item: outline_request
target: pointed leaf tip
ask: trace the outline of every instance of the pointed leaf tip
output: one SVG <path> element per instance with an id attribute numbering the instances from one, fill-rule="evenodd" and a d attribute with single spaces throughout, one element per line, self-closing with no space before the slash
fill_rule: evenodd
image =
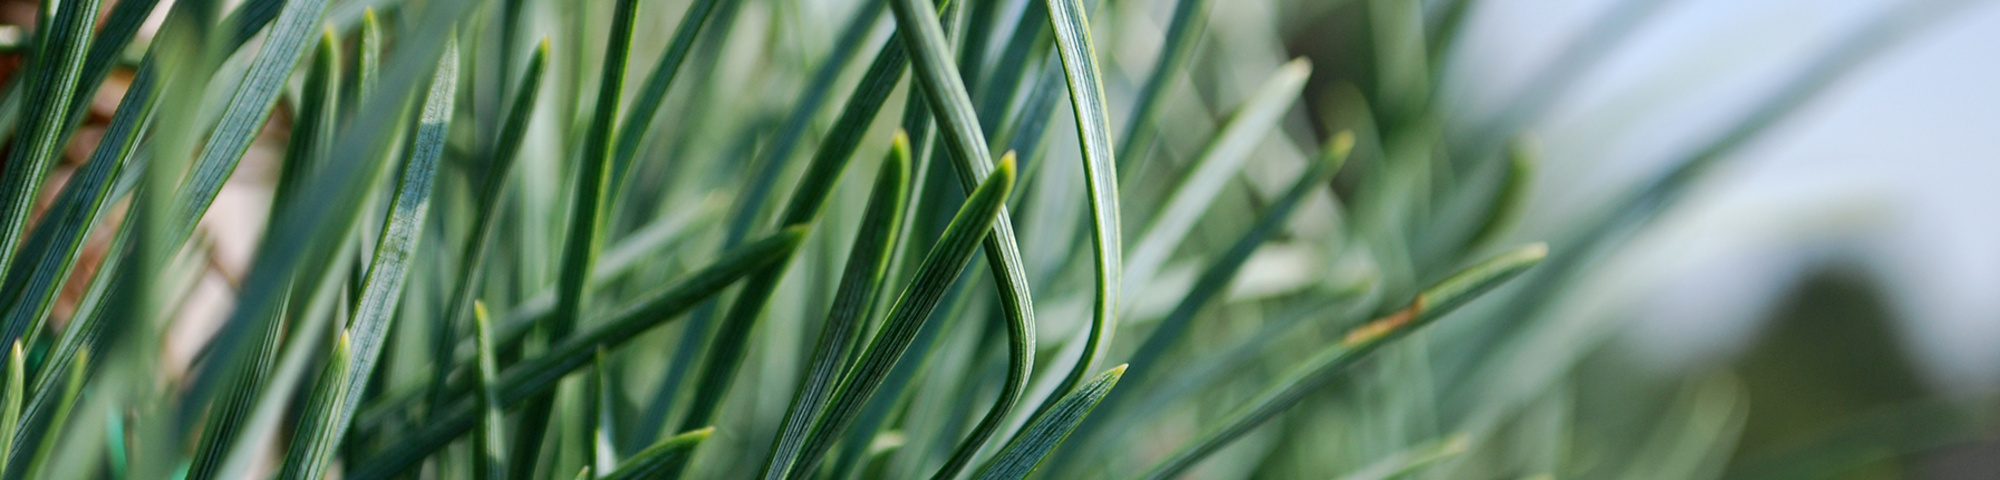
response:
<path id="1" fill-rule="evenodd" d="M 1310 59 L 1302 56 L 1293 59 L 1284 64 L 1281 68 L 1284 74 L 1289 75 L 1309 75 L 1312 70 L 1313 65 Z"/>
<path id="2" fill-rule="evenodd" d="M 899 135 L 892 146 L 891 150 L 885 157 L 879 169 L 878 185 L 887 186 L 892 190 L 897 190 L 893 194 L 902 197 L 901 192 L 907 190 L 907 186 L 911 159 L 905 137 Z"/>
<path id="3" fill-rule="evenodd" d="M 1003 175 L 1010 185 L 1016 176 L 1016 153 L 1009 149 L 1001 158 L 997 164 L 992 175 L 999 179 Z"/>
<path id="4" fill-rule="evenodd" d="M 885 164 L 882 168 L 884 173 L 888 173 L 891 169 L 895 170 L 899 180 L 908 177 L 908 170 L 911 158 L 909 139 L 905 131 L 898 129 L 892 137 L 892 143 L 890 151 L 885 156 Z"/>
<path id="5" fill-rule="evenodd" d="M 1536 242 L 1520 248 L 1519 253 L 1527 260 L 1533 262 L 1538 262 L 1546 258 L 1548 251 L 1548 245 L 1544 242 Z"/>
<path id="6" fill-rule="evenodd" d="M 1453 435 L 1446 439 L 1441 448 L 1440 452 L 1449 455 L 1455 455 L 1470 451 L 1472 439 L 1469 434 L 1461 433 Z"/>
<path id="7" fill-rule="evenodd" d="M 810 231 L 809 225 L 805 224 L 801 224 L 784 228 L 779 235 L 786 242 L 784 250 L 788 252 L 794 249 L 803 241 Z"/>
<path id="8" fill-rule="evenodd" d="M 1332 142 L 1332 150 L 1335 156 L 1340 157 L 1344 157 L 1351 153 L 1356 141 L 1353 131 L 1349 130 L 1338 132 Z"/>

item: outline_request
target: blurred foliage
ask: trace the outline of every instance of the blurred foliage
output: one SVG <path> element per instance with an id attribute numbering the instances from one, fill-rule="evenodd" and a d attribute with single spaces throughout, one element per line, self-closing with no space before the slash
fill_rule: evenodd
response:
<path id="1" fill-rule="evenodd" d="M 1472 1 L 926 0 L 531 0 L 119 0 L 101 18 L 93 0 L 43 0 L 0 101 L 0 130 L 11 142 L 0 187 L 0 340 L 15 346 L 0 405 L 0 477 L 11 478 L 960 478 L 1775 478 L 1901 465 L 1888 458 L 1978 436 L 1957 406 L 1929 404 L 1887 345 L 1866 301 L 1838 283 L 1802 299 L 1741 366 L 1684 373 L 1651 372 L 1604 351 L 1615 324 L 1592 313 L 1588 271 L 1710 169 L 1838 78 L 1958 2 L 1910 1 L 1836 42 L 1719 134 L 1559 232 L 1513 232 L 1538 166 L 1525 130 L 1576 79 L 1665 1 L 1623 0 L 1601 16 L 1496 115 L 1459 111 L 1442 99 Z M 262 226 L 243 267 L 219 267 L 217 221 Z M 219 320 L 192 310 L 198 285 L 221 276 L 233 294 Z M 224 189 L 269 185 L 271 204 L 244 219 Z M 199 344 L 188 364 L 161 364 L 169 345 Z M 65 164 L 64 144 L 91 150 L 83 164 Z M 1840 366 L 1840 373 L 1797 370 L 1805 362 Z M 1904 428 L 1870 439 L 1870 421 Z M 1763 404 L 1827 406 L 1762 413 Z"/>

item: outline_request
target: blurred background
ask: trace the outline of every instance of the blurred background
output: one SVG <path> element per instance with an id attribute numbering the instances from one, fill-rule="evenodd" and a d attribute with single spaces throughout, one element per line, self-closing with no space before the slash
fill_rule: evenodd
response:
<path id="1" fill-rule="evenodd" d="M 1949 0 L 1212 0 L 1184 76 L 1173 77 L 1156 114 L 1159 132 L 1136 151 L 1119 151 L 1130 241 L 1232 113 L 1293 59 L 1308 60 L 1310 76 L 1270 134 L 1257 138 L 1240 176 L 1155 280 L 1127 281 L 1125 317 L 1139 332 L 1175 306 L 1205 260 L 1230 243 L 1255 212 L 1341 130 L 1361 138 L 1329 194 L 1309 201 L 1279 239 L 1259 249 L 1203 321 L 1222 325 L 1171 358 L 1215 358 L 1290 317 L 1367 318 L 1478 255 L 1533 241 L 1550 241 L 1552 260 L 1530 276 L 1446 319 L 1414 345 L 1390 349 L 1363 372 L 1225 452 L 1193 473 L 1202 478 L 1329 478 L 1388 454 L 1438 448 L 1463 455 L 1421 472 L 1432 478 L 2000 478 L 1993 406 L 2000 389 L 2000 1 Z M 722 158 L 742 149 L 727 140 L 769 125 L 829 46 L 855 1 L 744 1 L 731 34 L 712 40 L 709 80 L 675 93 L 671 106 L 751 113 L 661 118 L 664 137 L 648 150 L 665 157 Z M 288 122 L 278 114 L 203 224 L 215 265 L 194 289 L 169 342 L 170 370 L 184 368 L 231 304 L 230 291 L 257 244 Z M 1113 111 L 1129 112 L 1157 57 L 1178 2 L 1169 0 L 1107 0 L 1091 14 Z M 1090 278 L 1059 246 L 1078 238 L 1073 228 L 1023 237 L 1023 250 L 1054 279 L 1036 289 L 1047 355 L 1087 321 L 1088 296 L 1055 294 Z M 1047 478 L 1138 465 L 1174 446 L 1132 439 L 1193 428 L 1169 419 L 1079 432 L 1080 461 L 1057 458 Z M 673 171 L 676 180 L 635 190 L 719 211 L 712 192 L 689 186 L 736 177 L 749 167 L 718 160 L 700 167 L 636 165 L 637 172 Z M 1067 106 L 1056 108 L 1041 179 L 1074 181 L 1076 147 Z M 553 138 L 528 144 L 543 158 L 523 163 L 525 195 L 553 195 L 565 146 Z M 760 425 L 783 406 L 790 370 L 753 363 L 779 389 L 738 407 L 738 421 Z M 643 21 L 637 58 L 655 55 L 686 2 L 659 0 L 660 19 Z M 1224 385 L 1181 412 L 1200 419 L 1241 401 L 1246 387 Z M 595 44 L 563 45 L 576 25 L 548 19 L 532 28 L 556 35 L 558 51 L 589 55 Z M 34 22 L 33 1 L 0 2 L 0 21 L 24 28 Z M 372 0 L 336 1 L 329 23 L 351 22 Z M 93 124 L 108 118 L 122 89 L 104 88 L 93 108 Z M 1302 349 L 1266 342 L 1271 366 L 1302 360 Z M 87 154 L 94 125 L 80 134 L 56 183 Z M 1489 234 L 1466 227 L 1497 212 L 1510 213 L 1511 226 Z M 881 120 L 861 158 L 877 156 L 894 122 Z M 993 0 L 1003 25 L 1025 2 Z M 1072 190 L 1035 197 L 1060 206 L 1081 197 Z M 836 198 L 855 205 L 865 192 L 844 186 Z M 1276 376 L 1256 362 L 1244 382 Z M 1123 353 L 1145 336 L 1121 338 Z M 772 341 L 811 339 L 806 331 Z"/>
<path id="2" fill-rule="evenodd" d="M 1992 442 L 1952 442 L 1918 412 L 1933 401 L 1985 412 L 2000 373 L 2000 223 L 1989 213 L 2000 204 L 2000 95 L 1987 86 L 2000 79 L 2000 65 L 1988 60 L 2000 39 L 2000 6 L 1990 2 L 1826 1 L 1521 1 L 1475 2 L 1456 51 L 1446 60 L 1446 98 L 1465 119 L 1493 118 L 1558 77 L 1564 84 L 1525 129 L 1540 148 L 1542 162 L 1519 238 L 1552 237 L 1716 135 L 1724 135 L 1768 97 L 1790 94 L 1788 78 L 1883 19 L 1916 9 L 1937 9 L 1909 23 L 1907 36 L 1807 97 L 1796 109 L 1727 153 L 1674 203 L 1581 275 L 1591 304 L 1566 313 L 1610 324 L 1600 362 L 1674 375 L 1727 372 L 1743 387 L 1748 409 L 1736 462 L 1862 425 L 1857 441 L 1882 444 L 1851 451 L 1849 461 L 1902 448 L 1927 453 L 1845 474 L 1847 478 L 2000 478 L 2000 451 Z M 1565 75 L 1546 76 L 1552 65 L 1594 55 L 1602 58 Z M 1972 427 L 1961 418 L 1949 428 Z"/>
<path id="3" fill-rule="evenodd" d="M 1923 24 L 1919 32 L 1836 81 L 1790 116 L 1743 146 L 1622 251 L 1634 254 L 1630 265 L 1607 265 L 1601 274 L 1632 300 L 1617 312 L 1631 323 L 1620 339 L 1623 351 L 1648 364 L 1677 370 L 1740 359 L 1782 329 L 1787 314 L 1805 303 L 1840 300 L 1855 320 L 1879 324 L 1880 345 L 1909 364 L 1910 382 L 1938 394 L 1972 397 L 1991 392 L 2000 380 L 2000 306 L 1992 292 L 2000 288 L 2000 224 L 1981 212 L 2000 204 L 1993 182 L 2000 179 L 1998 96 L 1981 87 L 2000 75 L 2000 66 L 1978 59 L 2000 36 L 2000 10 L 1978 1 Z M 1676 148 L 1723 128 L 1820 49 L 1907 1 L 1492 2 L 1473 16 L 1451 89 L 1468 111 L 1488 111 L 1528 86 L 1530 66 L 1546 63 L 1593 22 L 1632 4 L 1662 4 L 1609 39 L 1603 63 L 1585 73 L 1528 129 L 1539 139 L 1547 169 L 1539 176 L 1524 233 L 1554 228 L 1649 170 L 1658 170 Z"/>
<path id="4" fill-rule="evenodd" d="M 1853 424 L 1854 417 L 1882 416 L 1864 435 L 1878 441 L 1926 428 L 1911 406 L 1937 400 L 1979 411 L 1992 400 L 2000 367 L 2000 226 L 1989 212 L 2000 204 L 1999 95 L 1986 86 L 2000 79 L 2000 65 L 1984 59 L 2000 41 L 2000 9 L 1989 2 L 1930 2 L 1945 13 L 1918 22 L 1907 39 L 1854 69 L 1723 159 L 1682 198 L 1590 270 L 1592 296 L 1616 299 L 1582 314 L 1618 324 L 1603 353 L 1612 361 L 1675 374 L 1717 369 L 1735 374 L 1747 392 L 1748 414 L 1739 452 L 1752 454 Z M 1485 1 L 1468 23 L 1463 49 L 1452 58 L 1451 95 L 1469 111 L 1494 111 L 1519 92 L 1533 90 L 1534 70 L 1581 42 L 1598 42 L 1605 58 L 1575 80 L 1528 129 L 1541 142 L 1543 166 L 1521 236 L 1555 230 L 1667 161 L 1686 145 L 1726 128 L 1764 97 L 1784 94 L 1784 79 L 1830 45 L 1913 2 L 1881 1 L 1670 1 Z M 1899 466 L 1883 466 L 1854 478 L 2000 478 L 2000 451 L 1989 441 L 1932 450 L 1920 443 L 1906 446 L 1930 452 Z M 1593 22 L 1625 23 L 1614 33 L 1592 32 Z"/>

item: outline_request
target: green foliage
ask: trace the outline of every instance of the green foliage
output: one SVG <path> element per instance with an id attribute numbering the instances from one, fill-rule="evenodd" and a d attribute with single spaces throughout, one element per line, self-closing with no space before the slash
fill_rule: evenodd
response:
<path id="1" fill-rule="evenodd" d="M 804 378 L 786 414 L 785 422 L 762 475 L 767 480 L 783 478 L 787 475 L 812 426 L 831 395 L 850 351 L 861 342 L 861 330 L 868 302 L 880 286 L 900 223 L 903 204 L 908 188 L 908 138 L 899 132 L 877 176 L 863 221 L 859 225 L 842 279 Z"/>
<path id="2" fill-rule="evenodd" d="M 1126 371 L 1126 365 L 1120 365 L 1087 382 L 1081 387 L 1063 396 L 1030 425 L 1023 429 L 1016 441 L 996 455 L 977 477 L 982 479 L 1025 478 L 1047 455 L 1062 442 L 1105 397 Z"/>
<path id="3" fill-rule="evenodd" d="M 323 420 L 322 426 L 297 429 L 317 435 L 295 437 L 288 458 L 312 458 L 295 468 L 288 463 L 281 478 L 320 479 L 330 464 L 330 453 L 342 442 L 382 354 L 408 274 L 432 199 L 434 177 L 444 145 L 444 133 L 448 130 L 458 82 L 458 50 L 455 42 L 448 44 L 423 103 L 412 145 L 364 279 L 351 322 L 341 331 L 350 357 L 344 362 L 328 364 L 322 378 L 340 377 L 344 383 L 320 383 L 314 385 L 315 398 L 326 398 L 327 402 L 309 404 L 305 417 Z"/>
<path id="4" fill-rule="evenodd" d="M 475 478 L 494 478 L 505 466 L 505 412 L 500 401 L 496 356 L 493 344 L 489 316 L 483 304 L 474 303 L 475 337 L 478 351 L 477 360 L 479 403 L 482 413 L 475 436 L 476 450 L 473 468 Z"/>
<path id="5" fill-rule="evenodd" d="M 1013 161 L 1003 161 L 1000 166 L 972 192 L 897 299 L 865 352 L 852 363 L 835 394 L 812 429 L 796 467 L 794 478 L 811 473 L 839 435 L 857 416 L 864 403 L 884 382 L 894 364 L 902 358 L 925 323 L 977 249 L 979 240 L 987 236 L 996 223 L 1014 181 Z"/>
<path id="6" fill-rule="evenodd" d="M 713 427 L 689 432 L 668 438 L 620 463 L 617 468 L 599 478 L 615 480 L 636 480 L 660 478 L 691 454 L 692 450 L 713 433 Z"/>
<path id="7" fill-rule="evenodd" d="M 25 94 L 28 102 L 25 113 L 27 120 L 7 158 L 5 172 L 0 174 L 0 241 L 0 264 L 9 264 L 16 251 L 30 212 L 53 158 L 65 143 L 71 131 L 69 123 L 72 93 L 77 87 L 96 18 L 97 1 L 83 0 L 72 3 L 48 1 L 41 2 L 39 25 L 47 29 L 34 49 L 34 68 L 29 72 Z M 17 329 L 11 329 L 5 341 L 10 344 L 22 333 Z"/>
<path id="8" fill-rule="evenodd" d="M 1546 245 L 1536 244 L 1509 252 L 1469 268 L 1420 293 L 1405 308 L 1354 327 L 1339 340 L 1285 375 L 1283 380 L 1255 396 L 1252 402 L 1231 412 L 1219 425 L 1200 435 L 1195 442 L 1179 450 L 1142 477 L 1148 479 L 1173 478 L 1199 460 L 1295 405 L 1313 391 L 1328 383 L 1377 348 L 1413 332 L 1539 262 L 1548 255 Z"/>
<path id="9" fill-rule="evenodd" d="M 1718 469 L 1740 423 L 1740 394 L 1724 379 L 1692 383 L 1670 412 L 1686 424 L 1649 441 L 1607 445 L 1597 458 L 1527 458 L 1516 451 L 1567 451 L 1575 414 L 1568 374 L 1602 339 L 1559 336 L 1541 321 L 1590 256 L 1653 217 L 1697 178 L 1922 17 L 1903 11 L 1839 44 L 1729 131 L 1554 243 L 1554 256 L 1511 230 L 1530 205 L 1535 161 L 1520 132 L 1557 91 L 1524 96 L 1497 119 L 1460 133 L 1434 87 L 1469 2 L 1274 0 L 1276 11 L 1355 16 L 1370 53 L 1359 59 L 1284 59 L 1259 48 L 1292 40 L 1275 23 L 1213 39 L 1212 12 L 1242 5 L 1204 0 L 885 0 L 806 2 L 771 0 L 250 0 L 226 13 L 218 0 L 175 1 L 156 34 L 141 28 L 158 1 L 116 0 L 99 29 L 97 0 L 47 0 L 25 64 L 3 95 L 20 113 L 0 126 L 10 145 L 0 191 L 0 336 L 12 348 L 0 387 L 0 479 L 51 478 L 387 478 L 1030 478 L 1446 477 Z M 181 307 L 211 269 L 234 284 L 225 316 L 189 322 Z M 227 188 L 271 183 L 269 215 L 216 215 Z M 1578 47 L 1539 78 L 1558 86 L 1602 56 L 1603 46 Z M 1643 0 L 1608 17 L 1597 40 L 1612 41 L 1661 2 Z M 263 237 L 227 243 L 203 224 L 241 220 Z M 52 195 L 55 168 L 70 143 L 90 152 Z M 86 114 L 101 88 L 126 86 L 110 118 Z M 1809 452 L 1782 455 L 1765 471 L 1782 472 L 1826 463 Z M 255 244 L 246 266 L 217 257 L 218 244 Z M 164 363 L 167 345 L 194 358 Z"/>

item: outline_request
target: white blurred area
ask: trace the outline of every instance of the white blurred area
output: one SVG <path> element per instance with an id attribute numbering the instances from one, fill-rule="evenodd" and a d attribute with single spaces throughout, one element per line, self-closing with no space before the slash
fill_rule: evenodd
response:
<path id="1" fill-rule="evenodd" d="M 1899 339 L 1932 384 L 1947 393 L 1974 394 L 2000 390 L 2000 2 L 1972 0 L 1864 64 L 1712 170 L 1684 199 L 1618 249 L 1590 280 L 1618 299 L 1614 308 L 1592 313 L 1629 321 L 1616 348 L 1672 369 L 1725 361 L 1753 342 L 1767 313 L 1807 273 L 1833 265 L 1863 272 L 1882 290 L 1899 327 Z M 1705 141 L 1838 37 L 1904 2 L 1934 0 L 1667 0 L 1529 128 L 1543 148 L 1540 173 L 1520 237 L 1558 233 L 1636 182 L 1659 171 L 1688 144 Z M 1462 47 L 1452 59 L 1451 98 L 1472 111 L 1493 110 L 1606 9 L 1626 0 L 1487 0 L 1472 13 Z"/>

